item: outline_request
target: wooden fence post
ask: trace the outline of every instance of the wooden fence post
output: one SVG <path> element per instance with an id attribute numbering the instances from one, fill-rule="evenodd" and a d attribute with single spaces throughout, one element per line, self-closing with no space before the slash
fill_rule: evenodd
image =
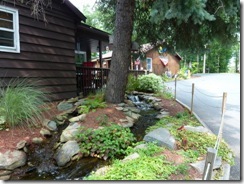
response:
<path id="1" fill-rule="evenodd" d="M 213 148 L 208 148 L 208 150 L 205 163 L 203 175 L 203 180 L 211 180 L 212 178 L 212 174 L 215 160 L 217 152 L 217 150 Z"/>
<path id="2" fill-rule="evenodd" d="M 176 92 L 177 82 L 177 78 L 175 78 L 175 89 L 174 100 L 176 100 Z"/>
<path id="3" fill-rule="evenodd" d="M 194 113 L 193 112 L 193 106 L 194 92 L 194 83 L 192 83 L 192 93 L 191 106 L 191 110 L 190 114 Z"/>

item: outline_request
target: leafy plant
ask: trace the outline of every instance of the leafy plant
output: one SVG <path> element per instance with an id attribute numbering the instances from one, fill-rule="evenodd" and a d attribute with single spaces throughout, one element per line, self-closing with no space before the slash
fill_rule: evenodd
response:
<path id="1" fill-rule="evenodd" d="M 128 79 L 126 89 L 127 92 L 131 92 L 137 90 L 139 85 L 139 81 L 138 80 L 133 74 L 129 74 L 128 77 Z"/>
<path id="2" fill-rule="evenodd" d="M 82 153 L 86 156 L 90 155 L 90 156 L 94 157 L 102 158 L 106 160 L 108 158 L 112 158 L 115 156 L 117 156 L 125 154 L 125 151 L 128 146 L 132 144 L 135 139 L 134 135 L 131 133 L 129 128 L 123 128 L 116 124 L 112 124 L 111 126 L 105 127 L 101 129 L 94 129 L 96 130 L 82 128 L 78 134 L 77 133 L 77 138 L 80 144 L 81 152 Z"/>
<path id="3" fill-rule="evenodd" d="M 118 160 L 114 160 L 112 164 L 106 173 L 100 175 L 93 172 L 90 176 L 86 177 L 85 180 L 167 180 L 171 174 L 175 173 L 177 168 L 169 162 L 166 159 L 163 155 L 156 155 L 162 148 L 153 143 L 148 143 L 145 149 L 134 149 L 130 146 L 127 150 L 127 155 L 135 153 L 139 153 L 140 157 L 136 159 L 125 161 Z"/>
<path id="4" fill-rule="evenodd" d="M 108 126 L 112 124 L 112 122 L 109 122 L 108 117 L 106 114 L 104 114 L 99 116 L 95 119 L 99 122 L 100 127 L 101 126 Z"/>
<path id="5" fill-rule="evenodd" d="M 157 92 L 161 90 L 163 82 L 160 76 L 155 75 L 155 74 L 152 73 L 147 75 L 142 75 L 138 77 L 138 84 L 139 82 L 138 89 L 139 91 L 148 92 Z"/>
<path id="6" fill-rule="evenodd" d="M 13 80 L 8 84 L 6 88 L 0 90 L 0 116 L 3 116 L 6 122 L 5 125 L 8 127 L 13 127 L 19 125 L 28 126 L 37 125 L 38 121 L 42 120 L 42 112 L 45 110 L 42 107 L 46 101 L 48 101 L 47 93 L 41 88 L 37 87 L 36 83 L 29 81 L 31 80 L 23 79 L 24 80 L 16 79 L 18 80 Z"/>
<path id="7" fill-rule="evenodd" d="M 87 113 L 98 108 L 103 108 L 107 106 L 105 102 L 104 101 L 104 93 L 100 91 L 98 92 L 94 95 L 89 95 L 78 108 L 78 113 L 83 114 L 83 113 Z"/>

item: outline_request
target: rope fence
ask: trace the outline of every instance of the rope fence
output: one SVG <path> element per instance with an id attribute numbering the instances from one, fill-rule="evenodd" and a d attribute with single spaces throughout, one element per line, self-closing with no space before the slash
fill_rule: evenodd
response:
<path id="1" fill-rule="evenodd" d="M 175 82 L 174 97 L 176 101 L 177 95 L 177 91 L 181 90 L 180 91 L 181 93 L 185 93 L 190 94 L 191 92 L 191 104 L 190 111 L 191 115 L 193 113 L 194 103 L 200 103 L 209 108 L 216 108 L 220 110 L 221 114 L 221 120 L 219 130 L 215 144 L 214 148 L 208 147 L 207 152 L 204 169 L 202 180 L 211 180 L 212 178 L 213 169 L 216 158 L 222 137 L 223 131 L 224 122 L 224 118 L 226 107 L 227 94 L 225 91 L 222 96 L 220 95 L 210 95 L 203 92 L 198 88 L 196 88 L 194 83 L 193 82 L 191 86 L 188 84 L 183 84 L 183 82 L 179 82 L 177 85 L 177 79 L 176 77 Z M 212 98 L 219 100 L 222 98 L 222 106 L 220 101 L 219 103 L 220 103 L 219 107 L 218 105 L 211 105 L 207 103 L 207 102 L 203 100 L 198 96 L 200 94 L 206 98 L 207 99 Z M 180 85 L 186 87 L 191 87 L 191 91 L 187 91 L 181 87 L 178 86 Z M 183 96 L 187 98 L 187 95 Z"/>

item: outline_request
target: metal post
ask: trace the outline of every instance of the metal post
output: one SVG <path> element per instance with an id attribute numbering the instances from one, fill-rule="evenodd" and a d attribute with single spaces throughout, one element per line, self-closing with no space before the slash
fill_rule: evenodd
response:
<path id="1" fill-rule="evenodd" d="M 213 148 L 208 148 L 208 150 L 205 163 L 203 175 L 203 180 L 211 180 L 212 178 L 212 174 L 215 160 L 217 152 L 217 150 Z"/>
<path id="2" fill-rule="evenodd" d="M 193 106 L 194 92 L 194 83 L 192 83 L 192 93 L 191 106 L 191 110 L 190 114 L 194 113 L 193 112 Z"/>
<path id="3" fill-rule="evenodd" d="M 177 82 L 177 78 L 175 78 L 175 91 L 174 98 L 176 101 L 176 92 Z"/>

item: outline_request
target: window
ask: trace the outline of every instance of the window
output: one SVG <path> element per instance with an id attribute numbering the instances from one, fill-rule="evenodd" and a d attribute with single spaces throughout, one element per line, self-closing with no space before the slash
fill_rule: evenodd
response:
<path id="1" fill-rule="evenodd" d="M 19 31 L 19 27 L 18 10 L 3 6 L 0 5 L 0 51 L 5 52 L 14 52 L 19 53 L 20 51 Z"/>
<path id="2" fill-rule="evenodd" d="M 152 71 L 152 58 L 146 58 L 147 68 L 148 71 Z"/>
<path id="3" fill-rule="evenodd" d="M 86 62 L 86 52 L 82 51 L 77 51 L 76 49 L 75 54 L 75 61 L 77 65 L 80 65 L 84 62 Z"/>

